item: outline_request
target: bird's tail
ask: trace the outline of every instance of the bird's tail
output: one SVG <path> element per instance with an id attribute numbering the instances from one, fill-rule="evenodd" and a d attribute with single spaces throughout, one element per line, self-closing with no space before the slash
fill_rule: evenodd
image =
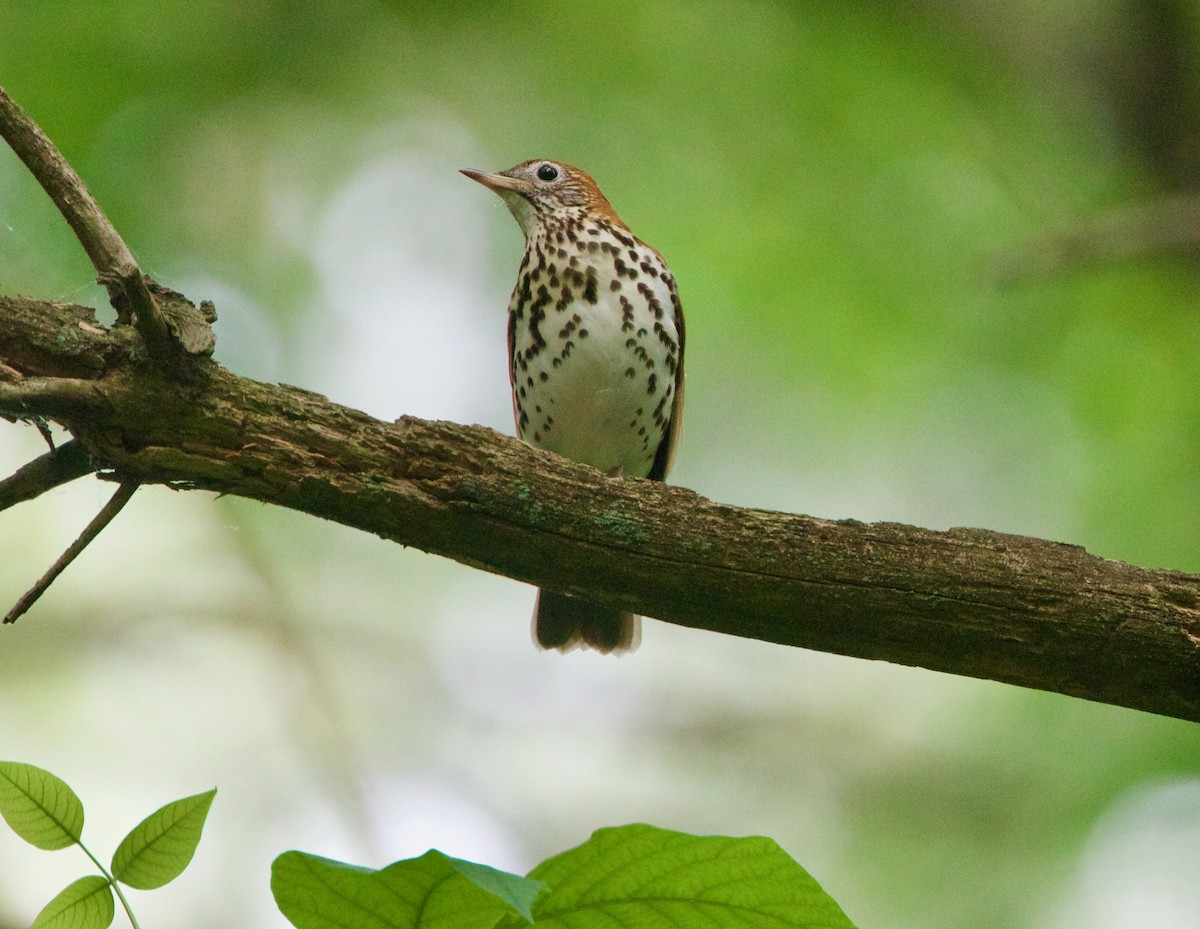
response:
<path id="1" fill-rule="evenodd" d="M 534 613 L 534 638 L 540 648 L 568 651 L 580 645 L 605 653 L 621 654 L 635 650 L 640 642 L 641 632 L 640 617 L 635 614 L 618 611 L 578 597 L 547 590 L 540 590 Z"/>

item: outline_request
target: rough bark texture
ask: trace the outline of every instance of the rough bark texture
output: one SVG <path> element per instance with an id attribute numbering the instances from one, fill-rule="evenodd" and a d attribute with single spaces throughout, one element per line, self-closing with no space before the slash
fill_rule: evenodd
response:
<path id="1" fill-rule="evenodd" d="M 935 532 L 898 524 L 833 521 L 715 504 L 686 489 L 640 480 L 614 480 L 481 427 L 405 418 L 389 424 L 295 387 L 264 384 L 233 375 L 206 358 L 189 359 L 186 377 L 147 363 L 139 338 L 129 325 L 105 331 L 88 308 L 0 297 L 0 412 L 53 417 L 71 430 L 99 468 L 114 470 L 122 479 L 220 491 L 300 510 L 523 581 L 580 594 L 674 623 L 747 637 L 1001 681 L 1200 721 L 1200 577 L 1104 560 L 1074 546 L 974 529 Z"/>

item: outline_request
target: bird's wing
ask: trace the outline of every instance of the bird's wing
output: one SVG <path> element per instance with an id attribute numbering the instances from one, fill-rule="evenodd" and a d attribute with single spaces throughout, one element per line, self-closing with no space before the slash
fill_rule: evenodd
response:
<path id="1" fill-rule="evenodd" d="M 684 358 L 685 336 L 683 312 L 674 276 L 666 273 L 665 278 L 669 288 L 678 342 L 677 366 L 675 371 L 674 394 L 670 415 L 664 435 L 657 450 L 648 478 L 654 480 L 664 480 L 671 467 L 676 449 L 682 421 L 684 396 Z"/>
<path id="2" fill-rule="evenodd" d="M 520 438 L 520 423 L 518 409 L 518 386 L 516 380 L 516 361 L 514 355 L 516 332 L 516 317 L 510 302 L 507 324 L 507 346 L 508 364 L 514 421 L 517 427 L 517 434 Z"/>

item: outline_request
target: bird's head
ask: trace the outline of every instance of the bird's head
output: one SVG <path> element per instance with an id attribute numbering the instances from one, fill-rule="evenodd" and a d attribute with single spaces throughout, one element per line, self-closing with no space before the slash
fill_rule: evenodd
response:
<path id="1" fill-rule="evenodd" d="M 491 173 L 461 168 L 461 173 L 487 187 L 501 197 L 518 222 L 527 237 L 531 236 L 539 226 L 565 215 L 591 215 L 619 223 L 619 218 L 592 178 L 584 171 L 566 164 L 543 159 L 537 159 L 524 162 L 504 171 Z"/>

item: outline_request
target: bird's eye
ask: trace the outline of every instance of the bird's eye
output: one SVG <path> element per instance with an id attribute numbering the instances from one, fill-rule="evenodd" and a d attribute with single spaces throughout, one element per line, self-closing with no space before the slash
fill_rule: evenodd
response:
<path id="1" fill-rule="evenodd" d="M 559 172 L 557 168 L 551 164 L 547 163 L 541 165 L 537 170 L 537 175 L 538 179 L 544 182 L 551 182 L 558 178 Z"/>

